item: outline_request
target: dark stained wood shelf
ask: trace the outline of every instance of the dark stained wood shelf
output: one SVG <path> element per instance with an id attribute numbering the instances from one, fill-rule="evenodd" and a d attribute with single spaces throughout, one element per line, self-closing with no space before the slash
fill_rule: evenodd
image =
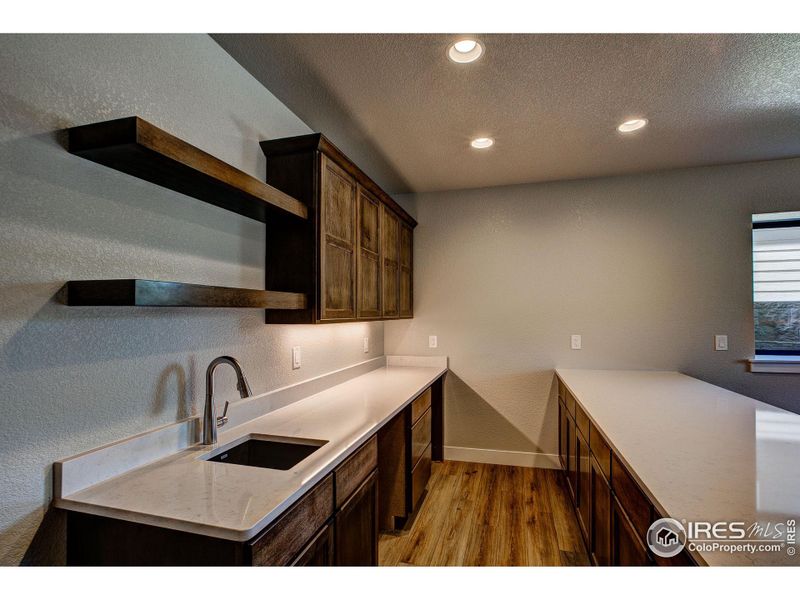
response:
<path id="1" fill-rule="evenodd" d="M 70 281 L 65 284 L 62 299 L 63 303 L 72 306 L 127 306 L 150 307 L 211 307 L 234 308 L 255 308 L 289 310 L 305 310 L 307 302 L 305 294 L 297 293 L 213 286 L 185 283 L 138 279 L 99 280 Z"/>
<path id="2" fill-rule="evenodd" d="M 288 214 L 304 219 L 308 219 L 308 209 L 302 202 L 162 130 L 141 118 L 137 116 L 80 126 L 68 129 L 68 149 L 71 153 L 239 214 L 265 223 L 270 216 Z"/>

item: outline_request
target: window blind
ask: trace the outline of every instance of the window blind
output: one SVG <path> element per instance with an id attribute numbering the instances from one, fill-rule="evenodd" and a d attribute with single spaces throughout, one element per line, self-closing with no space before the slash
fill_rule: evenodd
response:
<path id="1" fill-rule="evenodd" d="M 770 227 L 765 223 L 759 228 L 753 230 L 753 254 L 754 302 L 784 302 L 800 301 L 800 225 L 788 227 L 786 226 Z"/>

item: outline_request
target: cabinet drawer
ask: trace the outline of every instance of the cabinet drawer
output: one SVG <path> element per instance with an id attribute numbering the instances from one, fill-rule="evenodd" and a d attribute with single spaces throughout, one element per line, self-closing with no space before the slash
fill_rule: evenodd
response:
<path id="1" fill-rule="evenodd" d="M 590 422 L 588 417 L 584 410 L 576 402 L 575 409 L 575 418 L 577 427 L 586 440 L 589 440 L 590 434 Z"/>
<path id="2" fill-rule="evenodd" d="M 431 401 L 432 397 L 431 388 L 428 388 L 418 397 L 411 403 L 411 419 L 412 423 L 416 423 L 425 412 L 425 411 L 429 409 L 431 405 Z"/>
<path id="3" fill-rule="evenodd" d="M 377 437 L 373 436 L 340 465 L 335 470 L 336 507 L 339 508 L 346 500 L 362 483 L 366 478 L 377 466 L 378 459 L 377 454 Z"/>
<path id="4" fill-rule="evenodd" d="M 250 543 L 253 566 L 280 566 L 289 564 L 308 543 L 316 532 L 320 530 L 333 513 L 333 475 L 328 475 L 297 502 L 264 533 Z"/>
<path id="5" fill-rule="evenodd" d="M 565 390 L 565 403 L 569 413 L 574 416 L 575 414 L 575 409 L 576 403 L 574 398 L 571 393 L 567 390 Z"/>
<path id="6" fill-rule="evenodd" d="M 611 479 L 611 450 L 600 432 L 594 426 L 590 424 L 590 439 L 589 439 L 591 451 L 603 474 L 609 482 Z"/>
<path id="7" fill-rule="evenodd" d="M 651 506 L 647 498 L 615 455 L 612 455 L 612 487 L 621 506 L 629 519 L 640 539 L 644 543 L 647 530 L 651 523 Z"/>
<path id="8" fill-rule="evenodd" d="M 416 509 L 426 487 L 431 474 L 431 445 L 427 446 L 412 472 L 411 481 L 411 506 L 412 512 Z"/>
<path id="9" fill-rule="evenodd" d="M 411 436 L 411 465 L 415 466 L 418 462 L 426 448 L 431 444 L 431 418 L 432 412 L 429 408 L 420 419 L 415 424 L 412 429 Z"/>
<path id="10" fill-rule="evenodd" d="M 563 402 L 565 400 L 565 396 L 566 388 L 564 383 L 559 379 L 558 380 L 558 395 L 559 399 Z"/>

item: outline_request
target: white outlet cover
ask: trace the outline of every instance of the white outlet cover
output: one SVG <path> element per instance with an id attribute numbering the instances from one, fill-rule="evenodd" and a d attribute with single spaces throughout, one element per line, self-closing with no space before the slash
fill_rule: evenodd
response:
<path id="1" fill-rule="evenodd" d="M 301 366 L 301 347 L 297 346 L 292 348 L 292 369 L 299 369 Z"/>
<path id="2" fill-rule="evenodd" d="M 582 347 L 582 336 L 580 335 L 575 334 L 571 336 L 571 349 L 576 350 L 580 350 Z"/>
<path id="3" fill-rule="evenodd" d="M 715 351 L 728 351 L 728 335 L 715 335 Z"/>
<path id="4" fill-rule="evenodd" d="M 363 352 L 368 354 L 369 350 L 369 337 L 364 337 L 363 340 Z"/>
<path id="5" fill-rule="evenodd" d="M 432 335 L 430 336 L 429 337 L 429 348 L 437 348 L 438 346 L 438 339 L 436 335 Z"/>

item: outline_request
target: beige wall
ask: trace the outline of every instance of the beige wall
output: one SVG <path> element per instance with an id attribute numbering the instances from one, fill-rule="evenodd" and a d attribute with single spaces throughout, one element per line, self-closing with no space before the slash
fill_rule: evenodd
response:
<path id="1" fill-rule="evenodd" d="M 167 423 L 202 409 L 205 365 L 224 352 L 239 358 L 256 394 L 383 354 L 382 323 L 317 326 L 266 326 L 260 310 L 87 308 L 68 308 L 53 302 L 53 296 L 67 279 L 139 277 L 258 288 L 264 285 L 264 227 L 256 222 L 67 154 L 56 131 L 67 126 L 137 114 L 251 174 L 262 178 L 265 167 L 258 140 L 306 133 L 310 130 L 207 36 L 0 36 L 0 382 L 0 564 L 56 562 L 63 561 L 63 520 L 51 510 L 43 520 L 51 498 L 51 465 L 54 460 Z M 236 395 L 232 374 L 219 370 L 220 401 Z M 303 348 L 303 367 L 291 370 L 291 346 Z M 362 337 L 371 336 L 370 354 L 362 352 Z"/>
<path id="2" fill-rule="evenodd" d="M 550 392 L 553 367 L 653 369 L 674 369 L 791 410 L 800 411 L 800 375 L 748 374 L 742 361 L 753 353 L 751 305 L 750 213 L 800 209 L 800 159 L 611 178 L 425 194 L 401 199 L 415 209 L 420 224 L 415 233 L 415 319 L 385 324 L 386 353 L 448 354 L 452 373 L 447 382 L 447 445 L 551 453 L 557 452 L 556 409 Z M 728 334 L 730 351 L 713 351 L 713 334 Z M 570 334 L 583 335 L 583 350 L 570 350 Z M 427 349 L 430 334 L 438 335 L 439 349 Z"/>

